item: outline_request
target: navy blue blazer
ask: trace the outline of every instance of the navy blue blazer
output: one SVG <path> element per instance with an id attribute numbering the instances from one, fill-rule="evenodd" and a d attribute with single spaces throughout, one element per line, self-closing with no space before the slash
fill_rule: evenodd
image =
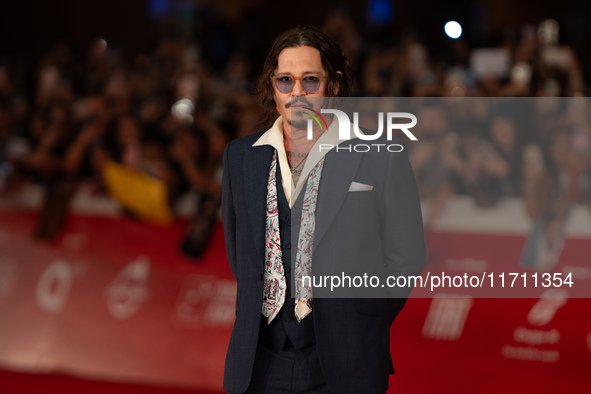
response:
<path id="1" fill-rule="evenodd" d="M 319 187 L 312 266 L 325 268 L 342 261 L 358 261 L 365 272 L 381 272 L 386 275 L 419 275 L 425 263 L 425 249 L 420 204 L 413 172 L 405 152 L 397 153 L 371 151 L 366 153 L 333 150 L 327 153 Z M 223 159 L 224 170 L 223 179 L 222 213 L 228 261 L 237 282 L 236 317 L 226 358 L 224 377 L 224 390 L 242 393 L 249 387 L 257 344 L 262 310 L 266 197 L 268 175 L 274 149 L 270 146 L 252 146 L 265 131 L 232 141 L 226 148 Z M 314 331 L 323 374 L 330 389 L 336 393 L 355 393 L 386 392 L 390 373 L 394 372 L 390 355 L 390 326 L 406 301 L 407 292 L 394 298 L 313 298 Z M 373 186 L 371 191 L 349 192 L 352 181 Z M 350 140 L 338 146 L 365 141 Z M 372 143 L 392 143 L 396 141 L 372 141 Z"/>

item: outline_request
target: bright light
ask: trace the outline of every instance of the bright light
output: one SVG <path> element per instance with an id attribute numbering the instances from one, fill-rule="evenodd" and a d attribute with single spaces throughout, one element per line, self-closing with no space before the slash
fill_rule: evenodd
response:
<path id="1" fill-rule="evenodd" d="M 174 116 L 182 122 L 188 124 L 192 124 L 194 119 L 192 115 L 194 108 L 194 101 L 190 98 L 184 98 L 177 101 L 172 107 L 171 111 Z"/>
<path id="2" fill-rule="evenodd" d="M 192 113 L 194 109 L 194 104 L 192 100 L 188 98 L 184 98 L 179 100 L 172 106 L 172 113 L 175 117 L 180 118 L 184 117 L 184 116 L 192 114 Z"/>
<path id="3" fill-rule="evenodd" d="M 457 22 L 453 21 L 450 21 L 446 23 L 444 28 L 447 35 L 451 38 L 456 39 L 460 37 L 462 33 L 462 29 L 461 25 Z"/>

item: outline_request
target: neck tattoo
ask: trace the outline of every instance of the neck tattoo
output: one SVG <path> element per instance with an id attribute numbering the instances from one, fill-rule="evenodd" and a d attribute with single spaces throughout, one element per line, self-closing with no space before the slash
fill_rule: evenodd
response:
<path id="1" fill-rule="evenodd" d="M 288 154 L 290 158 L 290 164 L 294 158 L 299 157 L 303 158 L 298 162 L 298 164 L 294 166 L 290 165 L 290 168 L 292 175 L 296 175 L 299 176 L 302 172 L 303 168 L 303 164 L 304 164 L 308 156 L 308 153 L 303 154 L 303 153 L 288 152 Z"/>

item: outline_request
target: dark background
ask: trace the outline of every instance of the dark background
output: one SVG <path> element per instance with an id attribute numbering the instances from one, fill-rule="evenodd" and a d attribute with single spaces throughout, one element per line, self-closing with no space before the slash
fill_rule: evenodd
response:
<path id="1" fill-rule="evenodd" d="M 260 45 L 264 50 L 278 33 L 298 24 L 322 24 L 329 12 L 335 9 L 342 9 L 352 17 L 358 26 L 365 26 L 365 34 L 385 35 L 389 33 L 414 32 L 422 39 L 432 43 L 446 41 L 441 27 L 447 20 L 455 20 L 461 23 L 464 30 L 464 37 L 473 45 L 495 45 L 503 38 L 516 34 L 515 26 L 538 23 L 542 19 L 550 17 L 556 19 L 560 25 L 562 42 L 567 42 L 584 52 L 591 35 L 591 25 L 588 21 L 591 14 L 591 2 L 580 0 L 556 1 L 514 0 L 450 0 L 392 1 L 393 15 L 392 22 L 385 27 L 375 28 L 368 27 L 368 11 L 371 1 L 354 1 L 324 2 L 309 0 L 293 2 L 283 2 L 263 0 L 229 0 L 220 2 L 221 6 L 236 18 L 243 18 L 256 15 L 262 34 Z M 0 2 L 0 55 L 15 54 L 37 57 L 51 44 L 62 41 L 81 46 L 100 36 L 120 47 L 127 57 L 148 50 L 156 37 L 163 31 L 179 33 L 182 27 L 177 18 L 190 17 L 184 5 L 192 1 L 164 0 L 113 0 L 91 1 L 63 0 L 40 1 L 28 0 Z M 201 5 L 215 2 L 194 0 Z M 232 23 L 222 18 L 219 23 Z"/>

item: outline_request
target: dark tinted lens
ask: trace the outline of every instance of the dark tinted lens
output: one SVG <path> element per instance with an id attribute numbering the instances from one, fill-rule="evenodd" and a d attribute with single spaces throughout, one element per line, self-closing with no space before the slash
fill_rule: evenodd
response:
<path id="1" fill-rule="evenodd" d="M 316 76 L 305 76 L 302 81 L 302 85 L 305 90 L 310 93 L 314 93 L 319 90 L 320 82 L 320 78 Z"/>
<path id="2" fill-rule="evenodd" d="M 287 93 L 291 91 L 293 86 L 293 79 L 289 77 L 286 76 L 276 77 L 276 86 L 279 91 L 283 93 Z"/>

